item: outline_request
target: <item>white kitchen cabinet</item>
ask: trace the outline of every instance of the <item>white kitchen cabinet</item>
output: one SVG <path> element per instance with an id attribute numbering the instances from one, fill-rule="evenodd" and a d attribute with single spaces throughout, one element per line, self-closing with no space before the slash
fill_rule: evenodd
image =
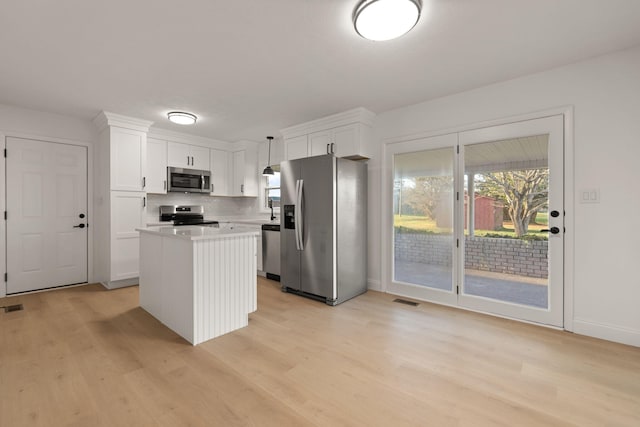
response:
<path id="1" fill-rule="evenodd" d="M 224 223 L 219 225 L 223 229 L 228 228 L 232 229 L 245 228 L 257 231 L 258 232 L 257 243 L 257 271 L 262 272 L 263 270 L 263 260 L 262 237 L 262 226 L 257 224 L 237 223 Z"/>
<path id="2" fill-rule="evenodd" d="M 308 157 L 308 137 L 306 134 L 295 137 L 287 139 L 284 139 L 284 156 L 285 160 L 292 160 L 300 158 Z"/>
<path id="3" fill-rule="evenodd" d="M 147 138 L 147 170 L 146 189 L 147 193 L 166 194 L 167 190 L 167 141 L 151 138 Z"/>
<path id="4" fill-rule="evenodd" d="M 111 216 L 110 277 L 111 281 L 115 281 L 139 277 L 139 233 L 136 228 L 145 227 L 146 210 L 146 196 L 145 192 L 111 191 Z"/>
<path id="5" fill-rule="evenodd" d="M 211 195 L 216 196 L 228 196 L 229 170 L 229 154 L 227 151 L 212 149 L 210 151 L 211 179 Z"/>
<path id="6" fill-rule="evenodd" d="M 147 133 L 152 122 L 106 112 L 102 112 L 94 120 L 99 136 L 96 146 L 95 187 L 94 197 L 95 205 L 92 227 L 94 242 L 94 279 L 109 289 L 138 284 L 139 241 L 138 233 L 135 229 L 144 225 L 146 216 L 146 194 L 144 184 L 146 180 L 147 152 Z"/>
<path id="7" fill-rule="evenodd" d="M 181 143 L 173 142 L 169 141 L 168 144 L 168 166 L 202 170 L 210 170 L 210 157 L 209 148 L 205 147 Z"/>
<path id="8" fill-rule="evenodd" d="M 256 150 L 249 149 L 236 151 L 231 154 L 231 178 L 232 186 L 230 192 L 230 196 L 258 197 L 258 181 L 257 158 Z"/>
<path id="9" fill-rule="evenodd" d="M 309 156 L 315 156 L 319 155 L 328 154 L 332 151 L 330 151 L 332 140 L 332 133 L 329 129 L 324 131 L 315 132 L 308 135 Z"/>
<path id="10" fill-rule="evenodd" d="M 109 136 L 110 140 L 109 148 L 110 156 L 110 189 L 120 191 L 144 191 L 145 183 L 146 179 L 145 175 L 146 167 L 146 133 L 135 130 L 116 127 L 111 127 Z"/>
<path id="11" fill-rule="evenodd" d="M 338 157 L 358 160 L 372 157 L 371 128 L 375 114 L 363 108 L 357 108 L 351 110 L 281 130 L 284 139 L 285 153 L 286 160 L 328 154 L 334 154 Z"/>

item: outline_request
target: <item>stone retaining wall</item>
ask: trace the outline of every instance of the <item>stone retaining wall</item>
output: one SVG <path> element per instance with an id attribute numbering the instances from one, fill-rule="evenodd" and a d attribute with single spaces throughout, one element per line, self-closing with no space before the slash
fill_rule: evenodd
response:
<path id="1" fill-rule="evenodd" d="M 547 266 L 548 241 L 544 240 L 536 241 L 503 238 L 465 237 L 465 267 L 485 271 L 519 275 L 528 277 L 543 278 L 548 278 Z M 395 258 L 406 261 L 443 265 L 452 265 L 452 250 L 451 252 L 452 237 L 439 235 L 400 233 L 395 233 Z"/>

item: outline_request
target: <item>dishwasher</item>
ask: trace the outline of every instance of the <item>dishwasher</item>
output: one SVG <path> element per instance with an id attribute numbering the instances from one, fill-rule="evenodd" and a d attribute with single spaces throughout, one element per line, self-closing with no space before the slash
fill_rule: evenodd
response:
<path id="1" fill-rule="evenodd" d="M 263 270 L 266 274 L 266 278 L 273 280 L 280 281 L 281 252 L 280 251 L 280 224 L 262 224 L 262 243 L 263 265 Z"/>

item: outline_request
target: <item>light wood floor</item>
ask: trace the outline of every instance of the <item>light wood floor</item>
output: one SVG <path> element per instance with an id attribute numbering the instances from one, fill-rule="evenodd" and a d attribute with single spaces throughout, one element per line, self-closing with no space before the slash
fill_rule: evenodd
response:
<path id="1" fill-rule="evenodd" d="M 0 314 L 0 427 L 37 426 L 295 426 L 640 426 L 640 349 L 425 303 L 416 308 L 391 302 L 394 296 L 370 292 L 335 308 L 280 291 L 277 283 L 259 278 L 258 311 L 250 316 L 249 327 L 193 347 L 138 307 L 138 287 L 107 291 L 98 284 L 3 299 L 0 304 L 24 303 L 25 311 Z"/>

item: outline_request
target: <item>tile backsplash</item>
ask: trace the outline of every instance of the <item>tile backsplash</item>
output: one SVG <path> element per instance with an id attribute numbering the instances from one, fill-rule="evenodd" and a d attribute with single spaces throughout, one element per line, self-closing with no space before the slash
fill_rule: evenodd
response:
<path id="1" fill-rule="evenodd" d="M 258 198 L 251 198 L 213 197 L 205 194 L 187 193 L 171 193 L 167 194 L 147 194 L 147 218 L 154 220 L 158 220 L 159 216 L 159 206 L 164 205 L 203 205 L 206 218 L 225 217 L 250 216 L 260 216 Z"/>

